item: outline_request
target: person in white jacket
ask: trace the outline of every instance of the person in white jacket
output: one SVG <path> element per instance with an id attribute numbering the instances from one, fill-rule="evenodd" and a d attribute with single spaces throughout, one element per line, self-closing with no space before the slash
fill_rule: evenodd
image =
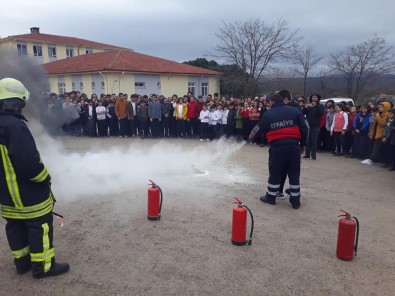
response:
<path id="1" fill-rule="evenodd" d="M 222 137 L 224 135 L 228 135 L 227 127 L 227 123 L 229 110 L 227 105 L 225 105 L 223 110 L 223 114 L 221 122 L 220 131 L 220 137 Z"/>
<path id="2" fill-rule="evenodd" d="M 201 126 L 200 127 L 200 141 L 204 141 L 205 138 L 208 142 L 209 140 L 209 113 L 211 113 L 207 110 L 207 106 L 205 105 L 203 105 L 202 110 L 200 113 L 199 117 Z"/>
<path id="3" fill-rule="evenodd" d="M 223 113 L 222 106 L 221 104 L 218 104 L 215 111 L 214 110 L 213 114 L 210 118 L 212 119 L 213 131 L 213 135 L 214 139 L 219 139 L 220 137 L 220 129 L 222 122 Z M 211 126 L 211 123 L 210 124 Z"/>

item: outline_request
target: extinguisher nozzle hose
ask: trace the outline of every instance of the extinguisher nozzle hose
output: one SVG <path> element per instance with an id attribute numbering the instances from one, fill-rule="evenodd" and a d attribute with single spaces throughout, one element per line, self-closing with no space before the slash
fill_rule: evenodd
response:
<path id="1" fill-rule="evenodd" d="M 355 256 L 357 256 L 358 247 L 359 233 L 359 221 L 355 216 L 351 217 L 356 220 L 357 228 L 356 239 L 355 248 L 354 246 Z"/>
<path id="2" fill-rule="evenodd" d="M 248 245 L 251 245 L 252 243 L 252 238 L 254 226 L 254 220 L 253 215 L 250 209 L 245 205 L 242 206 L 245 207 L 248 211 L 250 215 L 251 219 L 251 226 L 250 235 L 248 243 Z"/>
<path id="3" fill-rule="evenodd" d="M 160 220 L 160 216 L 163 202 L 163 193 L 161 189 L 158 185 L 155 186 L 159 189 L 160 193 L 160 199 L 159 214 L 159 218 Z"/>

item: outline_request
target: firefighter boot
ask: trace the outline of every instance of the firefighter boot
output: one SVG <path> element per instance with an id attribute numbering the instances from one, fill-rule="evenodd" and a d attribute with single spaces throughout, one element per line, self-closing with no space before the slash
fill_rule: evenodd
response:
<path id="1" fill-rule="evenodd" d="M 269 196 L 271 195 L 266 194 L 265 196 L 261 196 L 260 199 L 262 202 L 272 205 L 276 205 L 276 202 L 275 197 Z"/>
<path id="2" fill-rule="evenodd" d="M 28 255 L 18 259 L 14 259 L 15 267 L 16 265 L 16 273 L 22 275 L 28 272 L 32 269 L 31 258 L 30 260 L 30 255 Z"/>
<path id="3" fill-rule="evenodd" d="M 43 272 L 42 267 L 40 272 L 35 272 L 33 269 L 33 276 L 36 278 L 41 278 L 53 276 L 57 276 L 65 273 L 69 271 L 70 267 L 69 268 L 69 264 L 65 263 L 59 263 L 53 262 L 52 266 L 49 271 L 45 272 Z"/>
<path id="4" fill-rule="evenodd" d="M 291 197 L 290 196 L 289 201 L 291 204 L 293 209 L 299 209 L 301 205 L 300 200 L 299 198 L 296 199 Z"/>

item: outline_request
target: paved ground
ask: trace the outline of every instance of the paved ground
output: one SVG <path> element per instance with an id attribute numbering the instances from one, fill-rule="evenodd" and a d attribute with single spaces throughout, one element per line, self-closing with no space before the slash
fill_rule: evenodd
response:
<path id="1" fill-rule="evenodd" d="M 20 276 L 15 273 L 4 232 L 0 232 L 0 271 L 1 295 L 253 295 L 395 295 L 395 174 L 378 167 L 363 167 L 357 160 L 337 158 L 327 154 L 318 154 L 318 161 L 302 160 L 302 208 L 294 211 L 287 200 L 280 200 L 275 207 L 260 203 L 258 197 L 264 193 L 267 176 L 267 148 L 223 143 L 212 143 L 187 140 L 167 140 L 163 142 L 150 140 L 108 139 L 62 138 L 52 142 L 38 140 L 42 156 L 50 170 L 54 180 L 54 191 L 58 199 L 56 211 L 65 215 L 64 227 L 55 221 L 55 241 L 57 260 L 70 262 L 71 271 L 62 277 L 34 280 L 30 274 Z M 336 258 L 337 218 L 340 209 L 347 209 L 361 221 L 359 256 L 349 263 Z M 230 243 L 231 217 L 233 196 L 238 196 L 254 211 L 256 224 L 252 246 L 236 247 Z M 153 223 L 146 219 L 146 191 L 149 178 L 153 178 L 162 187 L 165 194 L 162 219 Z M 197 176 L 195 171 L 209 171 L 206 175 Z M 6 224 L 1 220 L 1 229 Z"/>

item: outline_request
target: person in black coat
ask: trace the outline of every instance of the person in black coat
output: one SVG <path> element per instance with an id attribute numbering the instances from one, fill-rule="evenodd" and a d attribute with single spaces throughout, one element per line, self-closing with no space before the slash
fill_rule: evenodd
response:
<path id="1" fill-rule="evenodd" d="M 302 158 L 310 158 L 316 161 L 316 157 L 318 138 L 320 133 L 320 129 L 321 119 L 325 112 L 325 106 L 319 103 L 321 96 L 317 94 L 312 94 L 309 98 L 310 103 L 305 106 L 305 112 L 306 118 L 310 128 L 307 142 L 306 147 L 305 154 Z"/>

